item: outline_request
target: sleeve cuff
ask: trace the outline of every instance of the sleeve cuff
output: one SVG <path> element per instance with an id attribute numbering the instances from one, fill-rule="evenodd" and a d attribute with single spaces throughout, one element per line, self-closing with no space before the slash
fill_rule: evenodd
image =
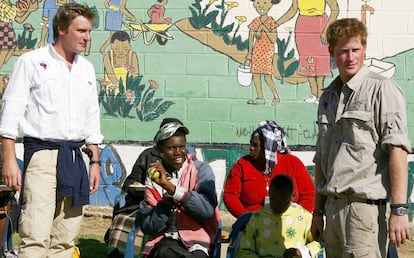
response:
<path id="1" fill-rule="evenodd" d="M 173 199 L 178 202 L 182 199 L 185 193 L 185 189 L 181 187 L 176 186 L 176 187 L 175 191 L 173 195 Z"/>
<path id="2" fill-rule="evenodd" d="M 1 134 L 1 137 L 10 139 L 15 140 L 18 138 L 14 135 L 8 134 Z"/>
<path id="3" fill-rule="evenodd" d="M 301 253 L 301 257 L 304 258 L 311 258 L 309 250 L 306 246 L 301 246 L 303 247 L 298 247 L 298 249 L 299 249 Z"/>

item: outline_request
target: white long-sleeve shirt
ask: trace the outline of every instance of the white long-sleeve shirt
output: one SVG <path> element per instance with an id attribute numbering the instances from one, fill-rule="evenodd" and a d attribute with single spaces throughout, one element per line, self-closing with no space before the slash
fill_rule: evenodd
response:
<path id="1" fill-rule="evenodd" d="M 27 53 L 18 58 L 15 64 L 3 97 L 2 109 L 0 123 L 0 135 L 7 138 L 16 139 L 20 132 L 24 135 L 50 141 L 59 141 L 63 140 L 76 141 L 85 140 L 87 144 L 100 144 L 103 139 L 100 128 L 100 115 L 96 84 L 95 72 L 92 64 L 80 55 L 76 55 L 70 71 L 65 59 L 57 53 L 52 45 L 47 46 Z"/>

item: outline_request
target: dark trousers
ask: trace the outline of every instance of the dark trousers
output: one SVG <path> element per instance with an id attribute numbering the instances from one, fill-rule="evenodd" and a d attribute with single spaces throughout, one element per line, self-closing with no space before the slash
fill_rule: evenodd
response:
<path id="1" fill-rule="evenodd" d="M 203 251 L 197 250 L 193 252 L 189 252 L 182 242 L 175 240 L 167 238 L 163 238 L 162 240 L 155 245 L 149 256 L 149 258 L 208 258 L 208 257 Z"/>

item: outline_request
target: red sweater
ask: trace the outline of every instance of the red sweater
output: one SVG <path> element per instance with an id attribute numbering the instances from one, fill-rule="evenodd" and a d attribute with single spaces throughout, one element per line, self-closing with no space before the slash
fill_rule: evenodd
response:
<path id="1" fill-rule="evenodd" d="M 238 219 L 243 213 L 259 210 L 264 204 L 264 199 L 267 194 L 266 185 L 266 176 L 261 172 L 265 165 L 252 160 L 250 156 L 246 155 L 239 159 L 234 165 L 227 176 L 223 196 L 224 202 L 229 212 Z M 313 210 L 314 202 L 315 187 L 309 172 L 301 161 L 295 156 L 291 154 L 283 154 L 277 153 L 277 162 L 270 178 L 268 179 L 269 185 L 274 176 L 281 174 L 288 174 L 294 179 L 294 190 L 296 194 L 293 202 L 298 203 L 310 212 Z"/>

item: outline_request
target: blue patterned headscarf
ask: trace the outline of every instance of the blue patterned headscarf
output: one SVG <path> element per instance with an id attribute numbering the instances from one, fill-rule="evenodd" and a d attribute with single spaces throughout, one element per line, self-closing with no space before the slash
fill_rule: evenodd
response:
<path id="1" fill-rule="evenodd" d="M 265 155 L 266 164 L 266 168 L 263 174 L 271 174 L 274 167 L 277 163 L 277 159 L 276 152 L 286 153 L 290 151 L 287 145 L 285 130 L 273 121 L 267 120 L 259 123 L 259 125 L 252 134 L 253 137 L 258 135 L 260 139 L 264 141 L 263 144 Z"/>

